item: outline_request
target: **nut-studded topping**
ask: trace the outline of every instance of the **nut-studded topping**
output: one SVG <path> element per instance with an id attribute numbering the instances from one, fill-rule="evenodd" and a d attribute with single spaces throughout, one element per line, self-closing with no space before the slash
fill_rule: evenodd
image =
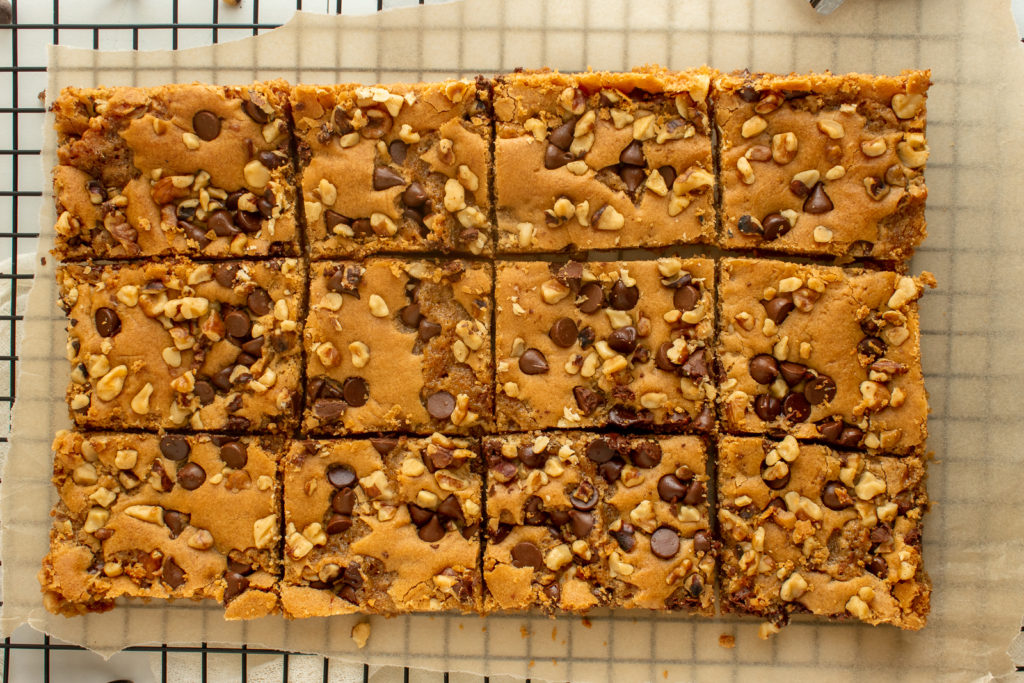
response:
<path id="1" fill-rule="evenodd" d="M 924 95 L 920 94 L 908 94 L 900 93 L 893 96 L 891 106 L 895 114 L 901 119 L 911 119 L 919 114 L 924 105 Z"/>

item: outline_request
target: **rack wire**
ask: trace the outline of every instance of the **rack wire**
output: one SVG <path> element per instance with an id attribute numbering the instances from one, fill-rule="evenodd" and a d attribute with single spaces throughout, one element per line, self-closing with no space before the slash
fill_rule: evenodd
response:
<path id="1" fill-rule="evenodd" d="M 17 394 L 18 338 L 28 291 L 32 281 L 45 174 L 40 167 L 41 130 L 45 111 L 41 101 L 46 82 L 46 45 L 51 43 L 98 49 L 174 49 L 211 44 L 266 32 L 284 23 L 296 9 L 331 14 L 367 13 L 399 6 L 425 4 L 425 0 L 277 0 L 241 0 L 239 6 L 224 0 L 172 0 L 168 2 L 129 2 L 125 0 L 91 0 L 85 3 L 37 0 L 13 0 L 11 25 L 0 25 L 0 215 L 9 219 L 0 225 L 0 393 L 0 444 L 8 442 L 10 413 Z M 174 662 L 191 657 L 190 665 L 204 683 L 214 675 L 214 661 L 235 658 L 232 671 L 248 682 L 255 662 L 266 663 L 268 657 L 279 658 L 282 680 L 309 680 L 313 670 L 326 682 L 340 676 L 345 680 L 359 680 L 359 666 L 341 671 L 326 658 L 259 648 L 241 647 L 155 645 L 131 647 L 104 664 L 97 655 L 23 627 L 1 643 L 3 683 L 22 680 L 62 680 L 72 672 L 78 680 L 107 681 L 114 671 L 118 681 L 151 676 L 150 662 L 159 681 L 167 681 Z M 445 673 L 433 674 L 407 669 L 376 670 L 362 664 L 361 680 L 442 680 L 475 678 Z"/>

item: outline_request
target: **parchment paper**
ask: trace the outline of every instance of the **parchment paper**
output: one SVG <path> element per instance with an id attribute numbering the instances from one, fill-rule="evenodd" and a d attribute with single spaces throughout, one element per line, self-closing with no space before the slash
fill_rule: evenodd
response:
<path id="1" fill-rule="evenodd" d="M 797 0 L 557 0 L 470 0 L 456 4 L 405 9 L 363 17 L 298 16 L 286 27 L 256 39 L 174 53 L 110 53 L 51 48 L 48 99 L 66 85 L 152 85 L 170 82 L 246 83 L 255 78 L 285 77 L 293 82 L 383 82 L 493 73 L 519 66 L 624 69 L 650 61 L 677 68 L 706 63 L 723 70 L 737 69 L 893 72 L 912 67 L 931 67 L 934 83 L 929 100 L 928 237 L 911 268 L 935 272 L 941 287 L 923 299 L 923 358 L 932 403 L 930 491 L 937 503 L 926 521 L 925 560 L 935 584 L 930 624 L 921 632 L 799 620 L 768 642 L 757 640 L 757 620 L 634 613 L 595 613 L 587 619 L 532 616 L 373 618 L 369 647 L 357 651 L 348 634 L 357 617 L 290 622 L 275 617 L 249 623 L 224 623 L 218 605 L 135 603 L 103 615 L 67 619 L 44 612 L 35 576 L 48 542 L 52 435 L 68 424 L 63 397 L 69 369 L 64 358 L 64 319 L 55 305 L 54 259 L 39 264 L 23 328 L 14 433 L 4 472 L 2 494 L 3 635 L 25 622 L 57 637 L 108 654 L 133 643 L 238 643 L 317 653 L 377 664 L 580 681 L 822 679 L 967 680 L 1010 672 L 1009 647 L 1024 613 L 1024 516 L 1021 512 L 1022 431 L 1024 250 L 1019 209 L 1024 163 L 1022 60 L 1007 1 L 960 0 L 850 0 L 825 19 Z M 39 254 L 52 247 L 53 201 L 44 196 Z M 48 127 L 42 163 L 47 171 L 54 162 L 54 136 Z M 718 646 L 722 633 L 736 636 L 734 650 Z M 274 674 L 273 668 L 250 661 L 250 673 Z"/>

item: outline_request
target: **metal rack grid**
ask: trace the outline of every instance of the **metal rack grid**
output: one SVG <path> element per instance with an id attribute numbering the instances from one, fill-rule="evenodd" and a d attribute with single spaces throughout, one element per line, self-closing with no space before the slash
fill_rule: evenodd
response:
<path id="1" fill-rule="evenodd" d="M 0 160 L 0 192 L 0 214 L 9 220 L 0 225 L 0 330 L 0 444 L 8 441 L 10 413 L 17 394 L 17 340 L 27 293 L 32 280 L 44 176 L 39 164 L 42 125 L 45 112 L 40 96 L 46 85 L 46 45 L 52 43 L 104 49 L 177 48 L 211 44 L 268 31 L 289 19 L 294 9 L 337 14 L 371 12 L 398 6 L 425 4 L 425 0 L 278 0 L 243 0 L 238 7 L 222 0 L 173 0 L 169 3 L 128 3 L 123 0 L 99 0 L 83 3 L 12 0 L 12 24 L 0 28 Z M 314 669 L 325 682 L 333 678 L 331 663 L 327 658 L 250 647 L 178 646 L 159 645 L 131 647 L 104 666 L 100 658 L 78 646 L 67 644 L 23 627 L 2 642 L 2 683 L 26 679 L 59 680 L 71 669 L 84 680 L 109 680 L 113 676 L 149 674 L 150 656 L 160 681 L 167 681 L 171 659 L 192 658 L 202 682 L 210 677 L 215 659 L 236 658 L 234 668 L 244 682 L 249 679 L 251 658 L 279 657 L 283 681 L 300 677 L 306 681 Z M 428 674 L 406 668 L 376 671 L 363 664 L 361 680 L 377 679 L 450 681 L 449 673 Z M 345 673 L 345 679 L 360 678 L 358 665 Z M 96 24 L 95 17 L 108 19 Z"/>

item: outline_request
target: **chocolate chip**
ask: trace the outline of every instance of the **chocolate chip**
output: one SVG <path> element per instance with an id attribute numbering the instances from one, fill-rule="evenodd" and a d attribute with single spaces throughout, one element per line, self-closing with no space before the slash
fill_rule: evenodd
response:
<path id="1" fill-rule="evenodd" d="M 662 176 L 665 182 L 666 187 L 671 189 L 673 186 L 677 176 L 677 172 L 673 166 L 666 165 L 659 168 L 658 171 Z"/>
<path id="2" fill-rule="evenodd" d="M 568 514 L 571 521 L 571 526 L 572 532 L 578 539 L 582 539 L 589 535 L 595 524 L 595 519 L 592 513 L 576 510 L 570 510 Z"/>
<path id="3" fill-rule="evenodd" d="M 214 386 L 219 390 L 223 392 L 230 391 L 232 384 L 230 377 L 233 371 L 233 366 L 228 366 L 214 374 L 211 379 Z"/>
<path id="4" fill-rule="evenodd" d="M 691 482 L 683 499 L 683 502 L 687 505 L 695 506 L 699 504 L 705 500 L 706 489 L 704 483 L 695 479 L 695 480 Z"/>
<path id="5" fill-rule="evenodd" d="M 558 604 L 560 597 L 560 587 L 557 581 L 543 587 L 543 592 L 549 599 L 553 603 Z"/>
<path id="6" fill-rule="evenodd" d="M 635 192 L 644 181 L 646 177 L 643 169 L 636 166 L 622 165 L 619 170 L 619 175 L 621 179 L 626 187 L 627 191 L 631 193 Z"/>
<path id="7" fill-rule="evenodd" d="M 326 474 L 328 480 L 331 485 L 338 489 L 342 489 L 353 486 L 357 478 L 355 471 L 348 466 L 343 464 L 334 464 L 328 467 Z"/>
<path id="8" fill-rule="evenodd" d="M 322 398 L 316 400 L 313 405 L 313 413 L 322 420 L 326 422 L 333 422 L 342 416 L 347 408 L 347 404 L 343 401 L 339 399 L 334 399 Z"/>
<path id="9" fill-rule="evenodd" d="M 431 473 L 439 469 L 444 469 L 451 465 L 454 459 L 452 450 L 438 445 L 435 445 L 427 449 L 427 457 L 424 462 Z"/>
<path id="10" fill-rule="evenodd" d="M 428 509 L 411 503 L 408 504 L 408 508 L 411 520 L 416 526 L 421 527 L 425 525 L 434 517 L 434 513 Z"/>
<path id="11" fill-rule="evenodd" d="M 352 488 L 348 487 L 344 487 L 334 493 L 331 502 L 331 507 L 336 513 L 344 515 L 351 515 L 354 509 L 355 501 L 355 494 Z"/>
<path id="12" fill-rule="evenodd" d="M 760 95 L 758 91 L 749 86 L 743 86 L 736 91 L 739 98 L 748 103 L 755 103 L 759 101 Z"/>
<path id="13" fill-rule="evenodd" d="M 766 422 L 774 421 L 781 414 L 782 408 L 782 404 L 781 400 L 768 394 L 757 395 L 754 401 L 754 410 L 756 415 L 762 420 Z"/>
<path id="14" fill-rule="evenodd" d="M 385 167 L 376 167 L 373 172 L 372 181 L 374 190 L 381 191 L 392 187 L 404 185 L 405 181 L 403 177 L 391 168 Z"/>
<path id="15" fill-rule="evenodd" d="M 212 229 L 217 236 L 223 237 L 235 235 L 240 232 L 239 228 L 235 225 L 233 218 L 230 212 L 223 209 L 218 209 L 210 214 L 207 220 L 208 229 Z"/>
<path id="16" fill-rule="evenodd" d="M 873 556 L 866 566 L 866 569 L 878 577 L 883 579 L 887 578 L 888 572 L 888 566 L 884 558 L 880 556 Z"/>
<path id="17" fill-rule="evenodd" d="M 888 526 L 882 524 L 873 528 L 870 533 L 869 536 L 870 541 L 875 544 L 885 544 L 891 542 L 893 538 L 891 531 Z"/>
<path id="18" fill-rule="evenodd" d="M 574 345 L 577 339 L 578 331 L 577 325 L 571 318 L 565 317 L 561 317 L 555 321 L 549 331 L 548 335 L 555 344 L 562 348 L 568 348 Z"/>
<path id="19" fill-rule="evenodd" d="M 208 405 L 213 402 L 215 395 L 215 391 L 211 383 L 204 379 L 196 379 L 194 390 L 202 405 Z"/>
<path id="20" fill-rule="evenodd" d="M 288 162 L 288 158 L 283 153 L 267 150 L 257 153 L 257 158 L 263 166 L 269 169 L 274 169 L 279 167 Z"/>
<path id="21" fill-rule="evenodd" d="M 194 490 L 198 488 L 202 485 L 206 478 L 206 473 L 200 465 L 190 462 L 179 469 L 177 473 L 177 481 L 186 490 Z"/>
<path id="22" fill-rule="evenodd" d="M 378 437 L 370 439 L 371 444 L 378 453 L 382 455 L 386 455 L 392 451 L 398 444 L 398 439 L 394 437 Z"/>
<path id="23" fill-rule="evenodd" d="M 326 210 L 324 213 L 324 219 L 327 232 L 332 235 L 335 234 L 335 227 L 339 225 L 352 226 L 352 220 L 332 210 Z"/>
<path id="24" fill-rule="evenodd" d="M 812 408 L 802 394 L 791 393 L 783 399 L 782 408 L 783 413 L 788 420 L 792 422 L 802 422 L 808 419 Z"/>
<path id="25" fill-rule="evenodd" d="M 779 364 L 773 356 L 766 354 L 758 354 L 751 359 L 748 364 L 748 370 L 750 375 L 758 384 L 769 385 L 779 376 Z"/>
<path id="26" fill-rule="evenodd" d="M 247 306 L 252 313 L 257 316 L 263 316 L 268 314 L 272 309 L 272 300 L 269 294 L 263 288 L 257 288 L 250 293 L 247 297 Z"/>
<path id="27" fill-rule="evenodd" d="M 427 201 L 428 197 L 424 187 L 417 181 L 413 181 L 406 189 L 403 193 L 402 198 L 404 204 L 409 207 L 416 208 L 422 207 Z"/>
<path id="28" fill-rule="evenodd" d="M 842 483 L 835 481 L 830 481 L 825 484 L 821 496 L 822 501 L 825 506 L 833 510 L 841 510 L 851 507 L 854 502 L 848 490 Z"/>
<path id="29" fill-rule="evenodd" d="M 366 404 L 368 397 L 368 386 L 365 380 L 360 377 L 348 377 L 343 384 L 343 397 L 350 407 L 360 407 Z"/>
<path id="30" fill-rule="evenodd" d="M 662 447 L 657 443 L 645 441 L 640 443 L 631 451 L 630 458 L 635 466 L 641 468 L 652 468 L 661 462 L 662 456 Z"/>
<path id="31" fill-rule="evenodd" d="M 426 342 L 441 333 L 442 329 L 440 325 L 424 318 L 420 322 L 418 328 L 418 337 L 422 342 Z"/>
<path id="32" fill-rule="evenodd" d="M 766 240 L 773 240 L 788 233 L 791 228 L 789 221 L 779 213 L 773 213 L 763 217 L 762 224 L 763 235 Z"/>
<path id="33" fill-rule="evenodd" d="M 819 375 L 809 381 L 805 387 L 804 391 L 804 395 L 810 404 L 815 405 L 826 402 L 830 402 L 835 398 L 837 391 L 837 387 L 835 381 L 831 378 L 825 375 Z"/>
<path id="34" fill-rule="evenodd" d="M 253 234 L 260 231 L 262 224 L 262 217 L 260 213 L 254 212 L 238 211 L 235 217 L 235 221 L 238 227 L 244 232 L 248 234 Z"/>
<path id="35" fill-rule="evenodd" d="M 106 307 L 101 307 L 95 311 L 94 317 L 96 329 L 100 336 L 107 338 L 116 335 L 121 329 L 121 321 L 118 315 L 113 309 Z"/>
<path id="36" fill-rule="evenodd" d="M 806 198 L 810 192 L 810 190 L 803 182 L 794 179 L 790 182 L 789 187 L 790 192 L 801 199 Z"/>
<path id="37" fill-rule="evenodd" d="M 548 144 L 545 153 L 544 164 L 546 169 L 551 170 L 557 169 L 562 167 L 574 160 L 574 156 L 569 152 L 563 150 L 552 144 Z"/>
<path id="38" fill-rule="evenodd" d="M 533 526 L 543 526 L 548 524 L 548 516 L 543 509 L 543 501 L 537 496 L 530 496 L 525 503 L 523 510 L 525 524 Z"/>
<path id="39" fill-rule="evenodd" d="M 541 551 L 536 545 L 530 542 L 520 542 L 512 548 L 511 553 L 512 563 L 515 567 L 520 568 L 529 566 L 536 570 L 542 570 L 545 568 Z"/>
<path id="40" fill-rule="evenodd" d="M 417 531 L 420 539 L 426 542 L 431 543 L 439 541 L 444 537 L 446 530 L 439 520 L 434 514 L 429 521 Z"/>
<path id="41" fill-rule="evenodd" d="M 708 373 L 706 353 L 704 349 L 699 349 L 689 356 L 680 368 L 684 375 L 695 380 L 701 380 L 709 377 Z"/>
<path id="42" fill-rule="evenodd" d="M 437 508 L 438 515 L 461 524 L 466 522 L 459 502 L 454 494 L 450 494 Z"/>
<path id="43" fill-rule="evenodd" d="M 543 353 L 539 350 L 535 348 L 530 348 L 525 351 L 518 361 L 519 368 L 524 374 L 531 375 L 543 374 L 548 372 L 549 366 Z"/>
<path id="44" fill-rule="evenodd" d="M 588 458 L 592 461 L 599 464 L 610 461 L 614 457 L 615 453 L 606 439 L 602 438 L 597 438 L 588 445 L 586 452 Z"/>
<path id="45" fill-rule="evenodd" d="M 242 343 L 242 348 L 245 353 L 258 359 L 262 354 L 262 348 L 264 343 L 264 339 L 263 335 Z"/>
<path id="46" fill-rule="evenodd" d="M 634 140 L 624 148 L 620 155 L 619 159 L 622 164 L 626 164 L 635 167 L 645 167 L 646 161 L 643 151 L 643 144 L 638 140 Z"/>
<path id="47" fill-rule="evenodd" d="M 760 234 L 763 232 L 762 228 L 758 222 L 754 220 L 752 216 L 748 215 L 743 215 L 738 219 L 737 228 L 742 234 Z"/>
<path id="48" fill-rule="evenodd" d="M 258 105 L 250 100 L 246 100 L 243 104 L 243 110 L 252 120 L 261 125 L 269 122 L 270 118 L 268 114 Z"/>
<path id="49" fill-rule="evenodd" d="M 172 539 L 181 534 L 188 525 L 190 521 L 190 515 L 176 510 L 165 510 L 163 517 L 164 523 L 170 531 L 170 536 Z"/>
<path id="50" fill-rule="evenodd" d="M 185 583 L 185 572 L 170 556 L 164 558 L 162 569 L 162 580 L 173 589 L 176 589 Z"/>
<path id="51" fill-rule="evenodd" d="M 619 546 L 623 551 L 628 553 L 633 551 L 636 545 L 635 536 L 635 531 L 632 525 L 628 523 L 623 523 L 621 527 L 618 531 L 610 531 L 610 535 L 615 539 Z"/>
<path id="52" fill-rule="evenodd" d="M 803 381 L 807 374 L 807 367 L 801 364 L 788 361 L 784 361 L 779 364 L 780 375 L 789 386 L 793 386 Z"/>
<path id="53" fill-rule="evenodd" d="M 581 312 L 588 314 L 592 314 L 603 308 L 605 304 L 604 293 L 600 285 L 593 282 L 587 284 L 582 287 L 579 294 L 579 298 L 582 299 L 577 305 Z"/>
<path id="54" fill-rule="evenodd" d="M 803 205 L 803 212 L 811 214 L 823 214 L 832 211 L 834 207 L 833 203 L 826 193 L 824 187 L 824 183 L 819 181 L 815 184 Z"/>
<path id="55" fill-rule="evenodd" d="M 637 426 L 649 426 L 653 421 L 650 411 L 644 409 L 638 410 L 631 407 L 620 405 L 613 405 L 608 412 L 608 421 L 614 426 L 627 428 Z"/>
<path id="56" fill-rule="evenodd" d="M 422 317 L 420 310 L 420 306 L 417 304 L 410 304 L 399 310 L 399 316 L 402 323 L 411 328 L 417 328 Z"/>
<path id="57" fill-rule="evenodd" d="M 236 310 L 226 315 L 224 319 L 225 328 L 228 334 L 239 339 L 245 337 L 249 334 L 251 327 L 249 316 L 242 312 Z"/>
<path id="58" fill-rule="evenodd" d="M 669 559 L 675 556 L 678 552 L 680 543 L 677 531 L 668 527 L 659 527 L 652 535 L 650 539 L 650 545 L 652 553 L 658 557 L 664 559 Z"/>
<path id="59" fill-rule="evenodd" d="M 780 325 L 794 308 L 794 304 L 791 298 L 781 296 L 777 296 L 772 299 L 763 303 L 768 318 L 772 320 L 776 325 Z"/>
<path id="60" fill-rule="evenodd" d="M 224 575 L 224 579 L 226 585 L 223 598 L 225 604 L 226 604 L 249 588 L 249 579 L 235 571 L 227 571 Z"/>
<path id="61" fill-rule="evenodd" d="M 574 137 L 576 119 L 571 119 L 556 127 L 550 131 L 548 140 L 550 144 L 561 150 L 569 150 Z"/>
<path id="62" fill-rule="evenodd" d="M 708 552 L 712 549 L 712 544 L 707 532 L 702 530 L 696 532 L 693 537 L 694 548 L 695 552 Z"/>
<path id="63" fill-rule="evenodd" d="M 677 288 L 673 296 L 673 305 L 675 309 L 684 312 L 692 310 L 700 300 L 700 293 L 697 287 L 693 285 L 687 285 Z"/>
<path id="64" fill-rule="evenodd" d="M 159 443 L 159 447 L 162 454 L 165 458 L 174 461 L 182 461 L 188 458 L 191 449 L 189 444 L 185 437 L 174 435 L 167 435 L 162 437 Z"/>
<path id="65" fill-rule="evenodd" d="M 395 139 L 388 146 L 389 153 L 393 161 L 398 164 L 404 164 L 407 156 L 408 146 L 405 142 L 399 139 Z"/>
<path id="66" fill-rule="evenodd" d="M 203 109 L 195 114 L 192 121 L 193 129 L 196 135 L 201 139 L 205 141 L 210 141 L 216 139 L 219 135 L 221 128 L 221 122 L 218 116 L 212 112 Z"/>
<path id="67" fill-rule="evenodd" d="M 220 446 L 220 458 L 230 467 L 237 469 L 245 468 L 248 458 L 246 445 L 238 441 L 231 441 Z"/>
<path id="68" fill-rule="evenodd" d="M 883 356 L 887 350 L 887 345 L 882 339 L 875 337 L 868 337 L 863 339 L 858 343 L 857 350 L 859 354 L 869 357 L 873 360 Z"/>
<path id="69" fill-rule="evenodd" d="M 765 478 L 766 465 L 762 462 L 761 469 L 761 477 L 767 487 L 773 490 L 779 490 L 787 486 L 790 480 L 791 474 L 791 470 L 787 469 L 784 475 L 775 479 L 769 479 Z M 779 505 L 780 509 L 785 510 L 786 508 L 785 503 L 778 499 L 775 500 L 779 500 Z M 774 499 L 771 503 L 775 503 Z"/>
<path id="70" fill-rule="evenodd" d="M 553 527 L 560 527 L 569 523 L 570 520 L 569 511 L 559 510 L 553 510 L 547 513 L 548 520 Z"/>
<path id="71" fill-rule="evenodd" d="M 674 372 L 679 368 L 669 359 L 668 352 L 673 346 L 671 342 L 663 342 L 658 348 L 655 354 L 655 365 L 660 369 L 667 372 Z"/>
<path id="72" fill-rule="evenodd" d="M 864 436 L 864 432 L 860 428 L 850 425 L 846 425 L 843 429 L 840 435 L 835 441 L 836 445 L 852 448 L 859 446 Z"/>
<path id="73" fill-rule="evenodd" d="M 667 502 L 676 503 L 683 499 L 688 491 L 689 486 L 674 474 L 666 474 L 660 478 L 657 487 L 658 493 L 661 499 Z"/>
<path id="74" fill-rule="evenodd" d="M 232 288 L 234 283 L 234 279 L 240 267 L 235 264 L 224 264 L 216 267 L 214 271 L 214 278 L 219 285 L 226 288 Z M 207 244 L 210 241 L 206 240 Z"/>
<path id="75" fill-rule="evenodd" d="M 625 464 L 619 457 L 602 464 L 598 468 L 599 474 L 610 484 L 615 483 L 620 477 Z"/>
<path id="76" fill-rule="evenodd" d="M 833 443 L 840 438 L 844 425 L 840 419 L 836 418 L 819 422 L 815 425 L 818 431 L 824 440 L 828 442 Z"/>
<path id="77" fill-rule="evenodd" d="M 611 307 L 616 310 L 629 310 L 635 307 L 639 298 L 639 289 L 635 286 L 628 286 L 619 279 L 612 287 L 609 299 Z"/>
<path id="78" fill-rule="evenodd" d="M 596 392 L 586 387 L 580 386 L 573 387 L 573 394 L 582 415 L 589 416 L 603 401 L 602 397 Z"/>
<path id="79" fill-rule="evenodd" d="M 532 447 L 528 445 L 520 447 L 518 454 L 519 460 L 528 468 L 534 469 L 542 467 L 548 458 L 544 452 L 539 453 L 535 453 Z"/>
<path id="80" fill-rule="evenodd" d="M 614 350 L 624 354 L 629 354 L 636 348 L 637 342 L 637 331 L 634 326 L 629 325 L 611 332 L 607 339 L 608 345 Z"/>
<path id="81" fill-rule="evenodd" d="M 582 278 L 583 264 L 577 261 L 568 261 L 559 268 L 556 274 L 556 280 L 570 288 L 577 288 Z"/>
<path id="82" fill-rule="evenodd" d="M 427 400 L 426 408 L 428 412 L 434 419 L 441 420 L 445 420 L 449 418 L 453 411 L 455 406 L 455 399 L 448 391 L 441 391 L 431 395 Z"/>
<path id="83" fill-rule="evenodd" d="M 179 220 L 177 223 L 178 228 L 183 231 L 188 238 L 196 242 L 200 249 L 204 248 L 210 244 L 210 240 L 206 235 L 206 230 L 185 220 Z"/>
<path id="84" fill-rule="evenodd" d="M 353 521 L 350 515 L 346 514 L 339 514 L 335 513 L 330 517 L 326 525 L 325 530 L 327 534 L 332 535 L 342 533 L 352 527 Z"/>
<path id="85" fill-rule="evenodd" d="M 570 496 L 570 502 L 575 509 L 585 511 L 593 509 L 597 503 L 599 495 L 596 488 L 589 482 L 584 479 L 576 488 Z"/>

